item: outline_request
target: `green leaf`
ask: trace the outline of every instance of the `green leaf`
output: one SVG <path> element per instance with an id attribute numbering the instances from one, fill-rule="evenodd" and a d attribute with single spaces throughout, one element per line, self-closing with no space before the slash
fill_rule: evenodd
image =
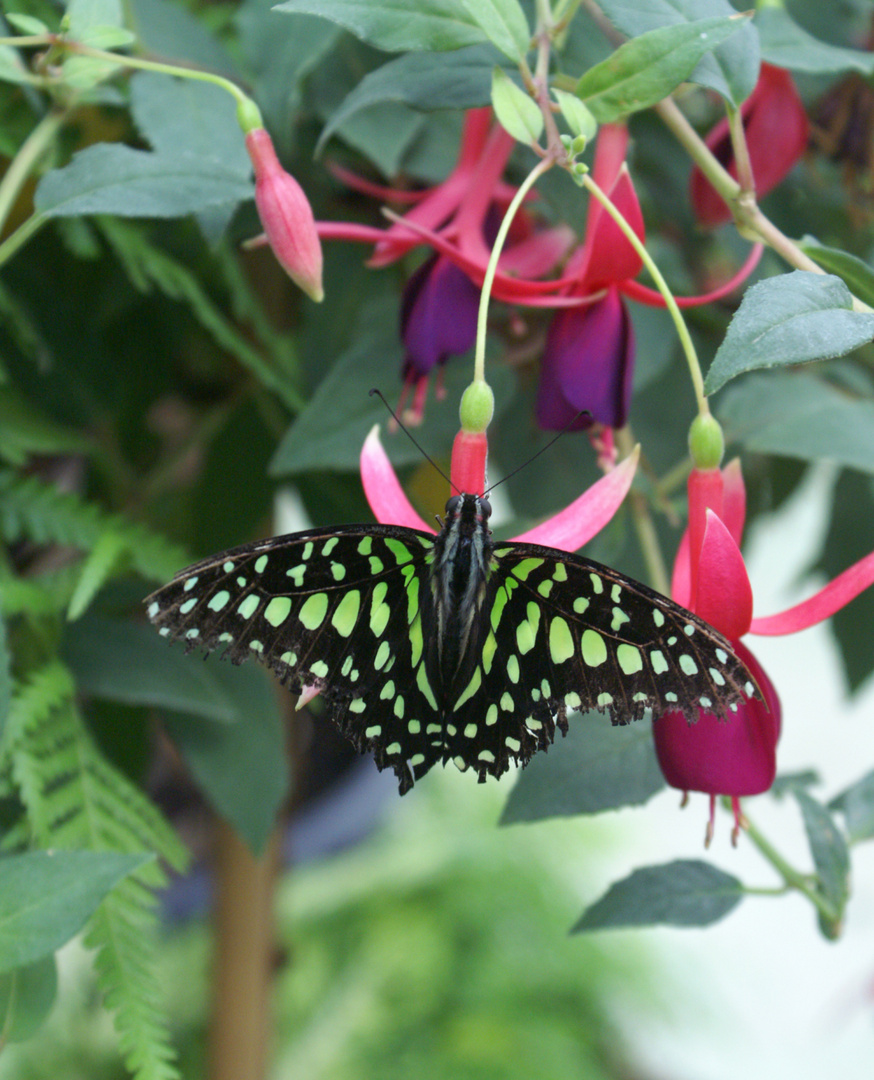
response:
<path id="1" fill-rule="evenodd" d="M 5 1043 L 23 1042 L 32 1038 L 39 1029 L 51 1010 L 57 994 L 57 969 L 54 956 L 49 955 L 33 963 L 0 976 L 0 1029 Z"/>
<path id="2" fill-rule="evenodd" d="M 361 111 L 386 102 L 397 102 L 422 111 L 438 109 L 467 109 L 490 104 L 491 83 L 495 54 L 491 46 L 460 50 L 449 54 L 408 55 L 386 63 L 364 77 L 331 117 L 321 134 L 317 148 L 317 153 L 332 134 Z"/>
<path id="3" fill-rule="evenodd" d="M 23 62 L 17 50 L 7 45 L 0 45 L 0 80 L 14 84 L 24 85 L 34 81 L 33 76 Z"/>
<path id="4" fill-rule="evenodd" d="M 63 646 L 65 658 L 74 672 L 81 691 L 98 697 L 130 704 L 145 704 L 193 714 L 221 724 L 245 723 L 256 711 L 267 712 L 276 707 L 270 695 L 269 682 L 262 671 L 253 667 L 239 669 L 228 664 L 195 662 L 195 658 L 177 649 L 172 649 L 149 625 L 90 615 L 69 628 Z"/>
<path id="5" fill-rule="evenodd" d="M 127 549 L 125 537 L 119 533 L 107 532 L 99 538 L 96 544 L 88 554 L 82 565 L 78 582 L 69 603 L 67 617 L 70 622 L 77 620 L 89 606 L 98 592 L 114 574 L 118 567 L 126 561 Z"/>
<path id="6" fill-rule="evenodd" d="M 288 758 L 285 747 L 285 722 L 268 681 L 261 677 L 262 690 L 258 700 L 252 700 L 246 717 L 235 723 L 219 725 L 197 716 L 164 715 L 164 725 L 179 749 L 195 780 L 216 811 L 229 822 L 256 855 L 263 851 L 276 825 L 277 815 L 289 792 Z M 235 677 L 243 672 L 232 668 Z"/>
<path id="7" fill-rule="evenodd" d="M 810 848 L 818 878 L 818 886 L 823 895 L 832 905 L 839 917 L 845 906 L 849 893 L 849 875 L 850 867 L 849 856 L 845 840 L 828 810 L 805 790 L 797 788 L 793 793 L 800 807 Z"/>
<path id="8" fill-rule="evenodd" d="M 27 399 L 11 386 L 0 386 L 0 456 L 13 465 L 23 465 L 30 454 L 87 453 L 92 449 L 89 441 L 77 432 L 59 425 L 39 413 Z"/>
<path id="9" fill-rule="evenodd" d="M 705 382 L 705 393 L 711 395 L 740 373 L 759 369 L 792 365 L 844 355 L 874 338 L 874 314 L 852 311 L 852 297 L 846 286 L 838 277 L 803 271 L 794 271 L 759 282 L 747 290 L 708 372 Z"/>
<path id="10" fill-rule="evenodd" d="M 874 55 L 869 52 L 840 47 L 820 41 L 801 28 L 783 7 L 768 6 L 759 8 L 755 13 L 754 24 L 759 33 L 763 59 L 771 64 L 807 74 L 835 74 L 842 71 L 856 71 L 869 76 L 874 72 Z"/>
<path id="11" fill-rule="evenodd" d="M 681 860 L 672 863 L 638 869 L 628 877 L 612 885 L 607 892 L 586 911 L 574 927 L 572 932 L 625 927 L 639 927 L 661 924 L 677 926 L 706 926 L 721 919 L 739 903 L 743 895 L 743 884 L 736 878 L 703 861 Z"/>
<path id="12" fill-rule="evenodd" d="M 70 37 L 75 40 L 80 40 L 92 27 L 122 27 L 124 22 L 121 0 L 70 0 L 67 9 L 66 18 Z"/>
<path id="13" fill-rule="evenodd" d="M 125 8 L 131 12 L 131 24 L 135 26 L 144 52 L 168 61 L 179 60 L 216 73 L 239 79 L 240 71 L 214 30 L 207 29 L 206 20 L 200 20 L 183 5 L 173 0 L 125 0 Z"/>
<path id="14" fill-rule="evenodd" d="M 499 122 L 514 139 L 526 145 L 537 142 L 543 130 L 544 123 L 543 116 L 537 103 L 506 74 L 499 66 L 493 69 L 491 95 L 494 112 Z"/>
<path id="15" fill-rule="evenodd" d="M 806 236 L 798 246 L 824 269 L 841 278 L 852 292 L 856 296 L 870 306 L 874 306 L 874 272 L 868 263 L 857 257 L 844 251 L 822 245 L 813 237 Z"/>
<path id="16" fill-rule="evenodd" d="M 555 88 L 552 92 L 558 103 L 564 118 L 573 136 L 583 136 L 588 143 L 594 138 L 597 131 L 597 123 L 590 111 L 579 98 L 574 95 Z"/>
<path id="17" fill-rule="evenodd" d="M 587 105 L 600 123 L 606 123 L 656 104 L 684 82 L 704 55 L 740 29 L 746 19 L 742 14 L 727 17 L 702 20 L 650 31 L 624 44 L 606 60 L 587 71 L 577 83 L 574 91 Z"/>
<path id="18" fill-rule="evenodd" d="M 489 41 L 513 62 L 518 63 L 524 59 L 531 46 L 531 34 L 526 17 L 517 0 L 462 0 L 464 8 L 468 11 L 474 22 L 485 34 Z"/>
<path id="19" fill-rule="evenodd" d="M 751 23 L 747 21 L 738 32 L 700 60 L 688 77 L 690 81 L 709 88 L 738 106 L 752 91 L 758 78 L 759 66 L 759 49 L 758 34 Z M 599 7 L 614 26 L 629 38 L 634 38 L 657 28 L 684 24 L 706 18 L 737 14 L 735 8 L 726 0 L 649 0 L 644 4 L 631 0 L 599 0 Z"/>
<path id="20" fill-rule="evenodd" d="M 643 723 L 612 727 L 601 714 L 592 713 L 572 718 L 567 737 L 548 755 L 539 755 L 520 773 L 504 808 L 500 824 L 506 825 L 558 816 L 598 813 L 605 810 L 644 803 L 665 784 L 656 759 L 650 723 Z"/>
<path id="21" fill-rule="evenodd" d="M 5 12 L 4 15 L 6 20 L 16 29 L 21 33 L 25 35 L 39 35 L 49 33 L 49 28 L 45 23 L 38 19 L 28 15 L 14 12 Z"/>
<path id="22" fill-rule="evenodd" d="M 0 973 L 32 963 L 53 952 L 77 934 L 116 883 L 154 858 L 151 854 L 122 854 L 117 852 L 59 851 L 54 853 L 38 852 L 9 856 L 0 860 Z"/>
<path id="23" fill-rule="evenodd" d="M 286 0 L 273 9 L 290 14 L 310 14 L 319 16 L 339 24 L 365 42 L 385 51 L 402 52 L 421 50 L 438 52 L 484 42 L 486 37 L 464 5 L 463 0 L 416 0 L 412 4 L 407 0 Z"/>
<path id="24" fill-rule="evenodd" d="M 37 186 L 33 202 L 37 211 L 49 217 L 89 214 L 111 214 L 126 217 L 176 217 L 193 213 L 215 204 L 241 201 L 253 197 L 253 184 L 222 163 L 180 150 L 173 155 L 154 154 L 117 144 L 99 143 L 77 153 L 66 167 L 46 173 Z"/>
<path id="25" fill-rule="evenodd" d="M 11 656 L 8 643 L 5 618 L 0 613 L 0 744 L 2 744 L 2 737 L 10 707 L 12 697 Z"/>
<path id="26" fill-rule="evenodd" d="M 780 455 L 806 461 L 826 460 L 870 473 L 874 471 L 874 402 L 853 398 L 816 376 L 806 373 L 776 372 L 748 377 L 728 391 L 720 400 L 716 413 L 725 428 L 726 441 L 742 445 L 747 451 Z"/>
<path id="27" fill-rule="evenodd" d="M 854 843 L 874 837 L 874 770 L 872 770 L 829 802 L 828 810 L 839 811 L 844 815 L 849 842 Z"/>

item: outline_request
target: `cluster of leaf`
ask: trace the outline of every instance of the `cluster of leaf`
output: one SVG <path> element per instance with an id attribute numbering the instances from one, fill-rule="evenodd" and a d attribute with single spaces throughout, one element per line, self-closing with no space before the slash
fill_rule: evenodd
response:
<path id="1" fill-rule="evenodd" d="M 37 132 L 51 132 L 34 162 L 36 184 L 22 191 L 0 250 L 0 524 L 7 546 L 0 562 L 0 783 L 4 825 L 0 937 L 7 1040 L 30 1035 L 52 1000 L 52 951 L 90 919 L 87 930 L 129 1067 L 142 1078 L 174 1076 L 167 1025 L 148 963 L 152 893 L 167 877 L 158 860 L 177 867 L 185 860 L 173 833 L 139 789 L 151 754 L 152 719 L 156 708 L 210 801 L 256 849 L 263 844 L 287 787 L 281 715 L 261 673 L 196 664 L 170 651 L 139 621 L 141 595 L 197 555 L 245 541 L 270 529 L 274 482 L 292 478 L 314 523 L 366 518 L 355 471 L 360 443 L 381 412 L 367 390 L 397 387 L 399 272 L 364 270 L 361 254 L 341 245 L 326 249 L 326 303 L 303 305 L 265 252 L 239 253 L 239 242 L 258 231 L 248 162 L 230 98 L 212 85 L 145 72 L 126 74 L 121 63 L 63 54 L 43 68 L 28 48 L 0 48 L 0 152 L 16 160 Z M 50 0 L 3 0 L 9 27 L 25 35 L 62 30 L 79 42 L 174 60 L 235 79 L 255 96 L 280 152 L 311 198 L 317 216 L 381 223 L 376 204 L 341 189 L 312 152 L 328 147 L 358 169 L 428 184 L 448 174 L 457 151 L 461 109 L 489 104 L 495 64 L 509 69 L 526 46 L 533 5 L 502 0 L 304 0 L 253 0 L 194 13 L 173 0 L 71 0 L 63 24 Z M 735 450 L 743 452 L 756 514 L 791 494 L 809 463 L 827 460 L 838 466 L 831 523 L 817 563 L 832 575 L 874 547 L 872 315 L 854 308 L 850 293 L 874 307 L 869 207 L 848 218 L 841 168 L 820 158 L 792 178 L 764 208 L 830 275 L 793 272 L 768 255 L 726 334 L 732 311 L 707 309 L 689 315 L 701 355 L 715 356 L 707 389 L 735 380 L 714 405 Z M 740 249 L 730 230 L 708 238 L 695 230 L 687 198 L 688 161 L 647 108 L 687 79 L 736 105 L 752 90 L 759 56 L 809 78 L 809 101 L 848 72 L 874 72 L 874 55 L 846 47 L 859 28 L 812 0 L 762 12 L 740 29 L 725 0 L 676 0 L 640 5 L 602 0 L 599 11 L 630 42 L 617 51 L 589 10 L 577 11 L 563 36 L 556 66 L 600 121 L 631 113 L 634 179 L 645 205 L 650 246 L 678 292 L 693 292 Z M 656 779 L 647 733 L 610 732 L 612 751 L 581 721 L 579 736 L 531 768 L 508 804 L 507 820 L 591 812 L 644 799 L 629 777 Z M 656 476 L 680 472 L 693 399 L 664 312 L 637 307 L 632 312 L 639 342 L 632 421 Z M 711 920 L 725 913 L 743 893 L 739 883 L 697 863 L 650 870 L 582 920 L 587 926 Z M 489 372 L 499 405 L 491 439 L 493 476 L 519 463 L 542 439 L 533 422 L 537 354 L 549 313 L 526 314 L 529 347 Z M 567 504 L 595 474 L 587 443 L 570 436 L 506 485 L 519 518 L 534 518 Z M 838 921 L 846 898 L 845 842 L 830 813 L 802 790 L 797 795 L 810 836 L 818 888 Z M 834 620 L 852 687 L 871 673 L 873 598 L 863 596 Z M 447 454 L 457 426 L 456 401 L 470 375 L 461 361 L 447 371 L 448 401 L 430 405 L 420 438 L 438 456 Z M 546 212 L 579 228 L 585 217 L 579 192 L 564 175 L 548 175 L 539 187 Z M 833 803 L 854 842 L 870 836 L 871 776 Z M 644 572 L 621 517 L 591 552 L 640 578 Z M 676 546 L 680 492 L 651 488 L 665 552 Z M 446 493 L 422 470 L 416 488 L 429 509 L 440 509 Z M 497 306 L 494 358 L 519 329 Z M 395 438 L 391 458 L 408 469 L 419 461 L 416 449 Z M 696 91 L 688 109 L 703 128 L 717 114 Z M 645 893 L 660 897 L 661 909 L 634 907 Z M 602 753 L 615 755 L 617 769 L 600 771 Z"/>

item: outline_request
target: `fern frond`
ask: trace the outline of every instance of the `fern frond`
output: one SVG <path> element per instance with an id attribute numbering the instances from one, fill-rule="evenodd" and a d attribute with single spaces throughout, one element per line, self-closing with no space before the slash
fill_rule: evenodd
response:
<path id="1" fill-rule="evenodd" d="M 294 390 L 286 373 L 277 372 L 271 364 L 250 342 L 223 313 L 203 288 L 198 278 L 188 268 L 148 241 L 140 228 L 114 218 L 100 218 L 100 228 L 136 288 L 147 294 L 153 285 L 171 299 L 185 303 L 193 315 L 221 348 L 231 354 L 267 388 L 275 392 L 292 411 L 300 411 L 305 403 L 299 393 Z"/>
<path id="2" fill-rule="evenodd" d="M 163 581 L 172 576 L 189 559 L 184 549 L 144 526 L 131 521 L 119 514 L 107 511 L 75 494 L 61 492 L 33 476 L 19 477 L 10 472 L 0 473 L 0 529 L 9 542 L 25 536 L 39 543 L 55 542 L 90 552 L 108 534 L 117 538 L 130 565 L 150 580 Z"/>
<path id="3" fill-rule="evenodd" d="M 101 755 L 75 705 L 73 676 L 58 660 L 34 672 L 15 694 L 3 746 L 14 788 L 25 806 L 32 837 L 39 846 L 67 849 L 110 850 L 129 852 L 153 851 L 172 866 L 182 869 L 187 854 L 156 808 Z M 155 923 L 155 889 L 167 884 L 164 868 L 157 861 L 148 863 L 116 887 L 96 912 L 85 938 L 97 951 L 95 962 L 108 1007 L 112 1009 L 126 1063 L 138 1080 L 174 1080 L 178 1076 L 160 1003 L 160 988 L 151 967 L 150 931 Z"/>

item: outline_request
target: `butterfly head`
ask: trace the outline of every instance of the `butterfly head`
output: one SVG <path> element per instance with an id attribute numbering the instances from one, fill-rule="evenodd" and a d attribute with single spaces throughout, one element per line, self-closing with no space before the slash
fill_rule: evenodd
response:
<path id="1" fill-rule="evenodd" d="M 456 522 L 460 525 L 479 526 L 484 526 L 492 512 L 490 503 L 486 497 L 470 494 L 459 494 L 449 498 L 445 506 L 446 525 L 450 526 Z"/>

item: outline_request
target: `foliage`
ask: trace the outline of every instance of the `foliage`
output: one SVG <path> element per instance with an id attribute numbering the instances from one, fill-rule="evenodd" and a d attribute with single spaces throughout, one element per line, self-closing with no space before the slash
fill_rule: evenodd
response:
<path id="1" fill-rule="evenodd" d="M 520 142 L 509 156 L 500 200 L 541 160 L 544 173 L 526 207 L 544 228 L 566 224 L 583 241 L 591 179 L 590 121 L 629 126 L 628 160 L 646 223 L 649 280 L 682 297 L 711 293 L 744 258 L 743 236 L 764 243 L 765 253 L 743 288 L 686 310 L 690 334 L 678 349 L 675 324 L 653 306 L 629 305 L 638 345 L 629 430 L 617 437 L 623 453 L 639 439 L 646 461 L 629 504 L 586 553 L 667 589 L 664 567 L 677 547 L 685 511 L 688 427 L 707 390 L 731 451 L 744 457 L 754 520 L 791 495 L 812 463 L 834 467 L 832 516 L 815 563 L 832 578 L 871 552 L 874 280 L 869 156 L 847 160 L 849 133 L 839 125 L 857 77 L 874 71 L 859 13 L 851 4 L 833 13 L 825 36 L 816 0 L 740 14 L 727 0 L 523 4 L 508 0 L 243 0 L 236 7 L 166 0 L 71 0 L 64 14 L 47 0 L 4 0 L 6 37 L 0 43 L 0 149 L 7 162 L 0 188 L 0 527 L 5 543 L 0 559 L 0 968 L 4 1042 L 33 1036 L 55 995 L 54 950 L 83 926 L 128 1071 L 141 1080 L 176 1077 L 167 1010 L 151 958 L 157 892 L 187 859 L 178 837 L 143 789 L 161 721 L 209 799 L 256 850 L 264 846 L 288 791 L 283 705 L 260 672 L 206 665 L 169 651 L 143 624 L 141 598 L 190 560 L 270 533 L 277 484 L 292 483 L 314 525 L 359 521 L 367 514 L 356 473 L 361 442 L 384 413 L 367 389 L 399 394 L 401 287 L 421 266 L 418 233 L 388 266 L 368 268 L 354 247 L 324 237 L 374 238 L 387 224 L 371 191 L 399 179 L 401 211 L 411 190 L 445 181 L 455 166 L 464 110 L 495 104 Z M 576 716 L 568 742 L 534 760 L 506 801 L 505 825 L 643 804 L 663 783 L 647 729 L 614 730 Z M 735 125 L 758 80 L 759 58 L 797 74 L 812 127 L 810 158 L 760 198 L 723 170 L 700 136 L 727 109 Z M 794 870 L 750 821 L 746 834 L 791 888 L 811 900 L 827 937 L 839 933 L 849 896 L 850 858 L 873 831 L 874 784 L 864 747 L 859 782 L 823 801 L 801 783 L 789 784 L 809 841 L 811 873 Z M 296 293 L 268 251 L 242 245 L 260 231 L 242 122 L 256 101 L 281 155 L 323 222 L 325 303 L 317 307 Z M 506 475 L 548 441 L 535 422 L 538 378 L 552 310 L 494 301 L 489 316 L 489 368 L 497 404 L 491 436 L 492 476 Z M 726 915 L 752 887 L 696 858 L 633 870 L 582 916 L 577 929 L 662 922 L 701 925 Z M 585 437 L 573 432 L 506 482 L 506 536 L 568 504 L 599 472 Z M 853 691 L 874 671 L 869 593 L 837 612 L 835 634 Z M 446 369 L 447 400 L 428 403 L 418 439 L 441 465 L 448 460 L 467 363 L 454 360 Z M 444 486 L 403 436 L 390 435 L 388 451 L 428 515 L 443 509 Z M 698 229 L 688 188 L 691 159 L 730 205 L 739 228 Z M 594 283 L 653 305 L 664 301 L 635 280 L 636 271 Z M 324 914 L 383 927 L 377 898 L 364 896 L 361 911 Z M 702 389 L 690 392 L 685 364 L 692 348 L 710 364 Z M 530 283 L 520 271 L 502 283 L 519 297 Z M 441 258 L 458 238 L 439 235 L 444 219 L 433 223 Z M 36 904 L 48 890 L 67 903 Z M 479 287 L 485 266 L 466 267 Z"/>

